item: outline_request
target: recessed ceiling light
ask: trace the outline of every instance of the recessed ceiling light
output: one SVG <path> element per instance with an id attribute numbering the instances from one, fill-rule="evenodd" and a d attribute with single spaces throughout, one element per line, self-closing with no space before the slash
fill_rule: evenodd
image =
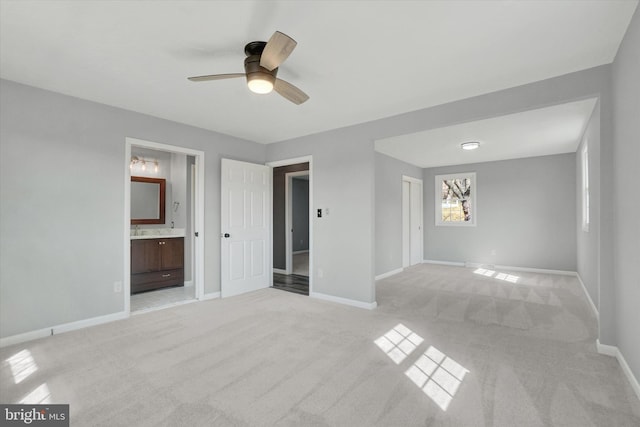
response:
<path id="1" fill-rule="evenodd" d="M 466 142 L 461 144 L 461 148 L 464 150 L 474 150 L 480 147 L 480 143 L 475 141 L 470 141 L 472 142 Z"/>

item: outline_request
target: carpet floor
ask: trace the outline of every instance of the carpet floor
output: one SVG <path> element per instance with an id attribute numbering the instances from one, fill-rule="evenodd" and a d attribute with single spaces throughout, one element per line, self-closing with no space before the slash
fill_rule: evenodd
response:
<path id="1" fill-rule="evenodd" d="M 368 311 L 269 288 L 235 297 L 177 306 L 86 329 L 65 333 L 1 349 L 0 401 L 4 403 L 70 403 L 71 426 L 245 426 L 268 425 L 301 426 L 640 426 L 640 404 L 615 358 L 599 355 L 595 348 L 597 322 L 575 277 L 523 273 L 493 272 L 445 266 L 419 265 L 377 283 L 377 309 Z"/>

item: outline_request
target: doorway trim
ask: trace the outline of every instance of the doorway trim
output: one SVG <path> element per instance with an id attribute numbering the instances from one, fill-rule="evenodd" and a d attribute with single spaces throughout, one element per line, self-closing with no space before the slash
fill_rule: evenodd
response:
<path id="1" fill-rule="evenodd" d="M 130 307 L 131 291 L 130 274 L 130 236 L 131 222 L 130 201 L 131 187 L 130 183 L 131 173 L 129 166 L 132 146 L 188 155 L 195 157 L 196 178 L 195 187 L 195 207 L 194 214 L 195 220 L 192 230 L 194 241 L 194 250 L 193 257 L 195 264 L 195 268 L 192 272 L 195 288 L 195 300 L 204 300 L 204 193 L 204 175 L 205 155 L 204 151 L 196 150 L 183 147 L 149 141 L 129 137 L 125 137 L 124 180 L 124 278 L 123 283 L 124 311 L 127 315 L 131 314 Z"/>
<path id="2" fill-rule="evenodd" d="M 292 274 L 293 266 L 292 258 L 293 254 L 292 246 L 293 246 L 292 234 L 293 220 L 292 187 L 292 178 L 298 176 L 308 176 L 310 175 L 308 170 L 304 171 L 289 172 L 285 174 L 285 228 L 286 232 L 285 241 L 285 257 L 286 265 L 285 270 L 287 275 Z M 309 199 L 311 199 L 311 190 L 309 193 Z M 309 247 L 311 242 L 309 240 Z M 309 219 L 311 222 L 311 217 Z"/>
<path id="3" fill-rule="evenodd" d="M 403 259 L 402 263 L 404 268 L 423 262 L 424 256 L 424 222 L 423 193 L 424 189 L 423 184 L 423 180 L 404 175 L 402 175 L 402 185 L 401 189 L 402 193 L 402 231 L 403 229 L 402 236 Z M 412 262 L 411 246 L 412 237 L 415 233 L 411 226 L 412 224 L 412 217 L 411 213 L 413 204 L 411 197 L 412 192 L 410 188 L 414 185 L 420 185 L 420 199 L 418 216 L 419 222 L 419 242 L 420 252 L 419 261 L 413 264 Z M 405 212 L 406 206 L 405 200 L 404 185 L 407 181 L 410 185 L 408 205 L 409 213 Z M 405 241 L 405 235 L 404 231 L 407 224 L 404 223 L 408 216 L 409 226 L 409 242 Z M 409 257 L 409 261 L 408 265 L 405 265 L 405 250 L 407 250 L 407 245 L 408 243 Z"/>
<path id="4" fill-rule="evenodd" d="M 309 295 L 312 295 L 313 289 L 313 270 L 314 232 L 313 211 L 314 213 L 313 201 L 313 155 L 299 157 L 268 162 L 264 163 L 272 168 L 291 165 L 301 163 L 309 163 L 309 167 L 308 171 L 300 171 L 309 176 Z M 273 249 L 271 253 L 270 268 L 271 272 L 270 277 L 272 287 L 273 285 Z M 285 199 L 288 199 L 288 177 L 285 181 Z M 287 233 L 286 240 L 287 244 L 291 247 L 291 233 Z M 272 217 L 272 238 L 271 245 L 273 245 L 274 238 L 273 229 L 274 220 Z M 287 268 L 290 268 L 290 259 L 287 257 Z M 273 190 L 272 195 L 271 205 L 273 206 Z M 284 216 L 289 216 L 286 210 Z"/>

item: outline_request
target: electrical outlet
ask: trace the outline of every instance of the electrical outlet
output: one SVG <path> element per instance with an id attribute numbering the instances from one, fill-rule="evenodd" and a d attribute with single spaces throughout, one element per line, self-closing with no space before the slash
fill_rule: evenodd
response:
<path id="1" fill-rule="evenodd" d="M 114 291 L 115 293 L 119 293 L 122 292 L 122 282 L 120 281 L 115 281 L 114 284 Z"/>

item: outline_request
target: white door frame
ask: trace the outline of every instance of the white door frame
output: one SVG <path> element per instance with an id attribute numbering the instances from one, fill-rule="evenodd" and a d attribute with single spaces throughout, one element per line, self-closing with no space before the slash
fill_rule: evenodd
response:
<path id="1" fill-rule="evenodd" d="M 300 157 L 268 162 L 265 164 L 273 168 L 278 167 L 302 163 L 309 163 L 309 167 L 308 171 L 303 171 L 309 175 L 309 295 L 312 295 L 313 283 L 313 252 L 314 248 L 313 244 L 314 228 L 314 210 L 313 205 L 314 201 L 313 196 L 313 159 L 311 155 Z M 270 267 L 272 271 L 270 275 L 271 279 L 271 287 L 273 284 L 273 249 L 271 255 Z M 290 242 L 290 233 L 287 233 L 289 240 Z M 272 217 L 272 231 L 273 229 L 273 219 Z M 273 190 L 272 192 L 272 203 L 273 201 Z M 272 239 L 271 245 L 273 245 L 273 237 Z M 287 181 L 285 178 L 285 186 Z"/>
<path id="2" fill-rule="evenodd" d="M 286 233 L 285 246 L 285 255 L 286 265 L 285 270 L 287 275 L 292 274 L 292 259 L 293 255 L 292 244 L 292 231 L 293 224 L 292 183 L 293 177 L 300 176 L 309 176 L 309 170 L 302 171 L 290 172 L 285 174 L 285 229 Z"/>
<path id="3" fill-rule="evenodd" d="M 204 175 L 205 155 L 204 151 L 196 150 L 183 147 L 125 137 L 124 186 L 124 278 L 123 282 L 124 310 L 126 314 L 130 315 L 130 292 L 131 288 L 130 277 L 130 246 L 131 214 L 130 209 L 131 180 L 130 163 L 132 146 L 183 154 L 195 157 L 196 178 L 194 222 L 192 229 L 195 249 L 192 255 L 195 263 L 195 268 L 192 272 L 195 288 L 195 298 L 200 301 L 204 296 L 204 188 L 205 184 Z M 197 232 L 199 237 L 194 237 Z"/>
<path id="4" fill-rule="evenodd" d="M 410 182 L 403 179 L 402 182 L 402 209 L 401 207 L 402 215 L 402 268 L 408 268 L 411 264 L 410 256 L 411 250 L 410 246 L 411 242 L 410 213 L 411 212 L 410 205 L 411 200 L 410 197 Z"/>
<path id="5" fill-rule="evenodd" d="M 409 246 L 410 253 L 409 254 L 409 266 L 422 262 L 424 255 L 424 229 L 423 224 L 424 220 L 423 213 L 423 193 L 424 189 L 423 180 L 404 175 L 402 177 L 402 182 L 409 182 L 410 186 L 410 189 L 409 193 L 411 197 L 412 189 L 413 185 L 420 185 L 421 192 L 420 195 L 419 212 L 418 216 L 419 220 L 419 231 L 418 235 L 419 243 L 419 262 L 415 263 L 412 263 L 413 255 L 411 252 L 411 246 L 412 248 L 411 240 L 415 233 L 415 230 L 411 221 L 412 215 L 411 215 L 413 203 L 411 199 L 408 204 L 409 208 L 410 227 L 409 238 L 410 239 Z M 402 208 L 404 210 L 406 205 L 403 199 Z M 406 218 L 405 211 L 402 215 L 403 221 Z M 403 241 L 403 251 L 406 246 L 406 242 Z M 404 199 L 404 190 L 402 193 Z M 404 223 L 403 228 L 404 230 Z M 404 239 L 404 232 L 403 237 Z"/>

